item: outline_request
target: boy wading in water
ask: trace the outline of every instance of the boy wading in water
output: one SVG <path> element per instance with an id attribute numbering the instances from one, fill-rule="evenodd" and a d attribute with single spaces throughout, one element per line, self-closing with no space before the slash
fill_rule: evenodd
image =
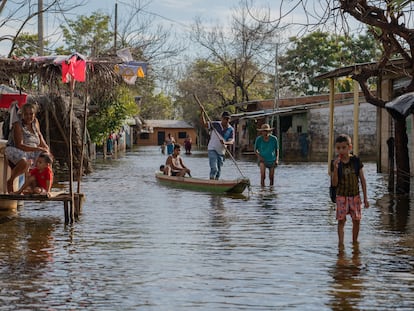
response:
<path id="1" fill-rule="evenodd" d="M 344 230 L 347 214 L 350 214 L 352 219 L 353 224 L 352 233 L 353 243 L 357 245 L 360 226 L 361 214 L 361 202 L 359 190 L 359 179 L 361 182 L 365 209 L 369 207 L 369 203 L 367 198 L 366 183 L 363 171 L 363 165 L 358 157 L 353 155 L 350 153 L 352 149 L 351 139 L 348 135 L 342 134 L 335 139 L 335 149 L 338 155 L 336 159 L 334 159 L 331 165 L 331 184 L 336 187 L 336 217 L 338 221 L 338 235 L 339 243 L 338 245 L 341 249 L 344 245 Z"/>

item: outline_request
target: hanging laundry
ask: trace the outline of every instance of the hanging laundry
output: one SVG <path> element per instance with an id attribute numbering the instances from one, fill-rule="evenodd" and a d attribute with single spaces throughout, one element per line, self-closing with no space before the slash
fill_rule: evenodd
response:
<path id="1" fill-rule="evenodd" d="M 62 69 L 62 81 L 63 83 L 67 83 L 71 81 L 72 79 L 79 82 L 84 82 L 86 79 L 86 62 L 85 58 L 81 55 L 77 53 L 75 53 L 61 63 Z"/>

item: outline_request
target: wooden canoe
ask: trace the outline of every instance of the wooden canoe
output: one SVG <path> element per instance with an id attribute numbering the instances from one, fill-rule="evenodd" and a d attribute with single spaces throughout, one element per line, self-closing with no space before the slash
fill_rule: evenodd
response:
<path id="1" fill-rule="evenodd" d="M 155 175 L 157 180 L 162 183 L 168 185 L 180 188 L 199 191 L 205 191 L 215 193 L 228 193 L 241 194 L 250 184 L 249 179 L 245 178 L 238 179 L 234 180 L 213 180 L 197 178 L 189 177 L 169 176 L 164 174 L 158 171 Z"/>

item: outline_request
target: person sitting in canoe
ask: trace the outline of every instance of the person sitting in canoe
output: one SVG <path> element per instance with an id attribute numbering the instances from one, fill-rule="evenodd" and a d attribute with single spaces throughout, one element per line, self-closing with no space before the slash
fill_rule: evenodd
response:
<path id="1" fill-rule="evenodd" d="M 180 155 L 181 147 L 179 144 L 175 144 L 174 147 L 172 155 L 168 156 L 165 166 L 164 170 L 164 174 L 172 176 L 179 176 L 183 177 L 187 173 L 191 178 L 191 174 L 190 169 L 189 169 L 185 166 L 182 159 Z"/>

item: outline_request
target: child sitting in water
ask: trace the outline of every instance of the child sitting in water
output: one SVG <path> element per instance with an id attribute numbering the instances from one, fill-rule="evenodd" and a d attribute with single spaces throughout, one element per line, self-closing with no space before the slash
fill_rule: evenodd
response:
<path id="1" fill-rule="evenodd" d="M 46 195 L 50 198 L 50 193 L 53 182 L 53 172 L 51 167 L 52 159 L 50 155 L 46 153 L 40 154 L 36 160 L 36 166 L 29 172 L 29 176 L 27 176 L 25 182 L 21 188 L 14 194 L 23 194 L 21 193 L 30 194 L 39 194 Z"/>

